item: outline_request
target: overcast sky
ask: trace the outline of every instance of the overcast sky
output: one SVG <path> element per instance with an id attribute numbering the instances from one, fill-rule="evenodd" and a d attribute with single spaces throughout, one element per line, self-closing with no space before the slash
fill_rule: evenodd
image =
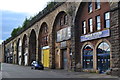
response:
<path id="1" fill-rule="evenodd" d="M 47 2 L 51 1 L 53 0 L 0 0 L 0 43 L 4 40 L 5 40 L 10 37 L 11 31 L 14 30 L 12 29 L 17 27 L 21 25 L 22 25 L 22 24 L 25 19 L 25 18 L 36 15 L 37 13 L 45 8 L 47 4 Z"/>
<path id="2" fill-rule="evenodd" d="M 17 12 L 21 12 L 19 13 L 23 12 L 24 13 L 35 14 L 39 12 L 41 10 L 46 6 L 47 2 L 52 1 L 50 0 L 1 0 L 0 3 L 0 9 L 10 11 Z"/>

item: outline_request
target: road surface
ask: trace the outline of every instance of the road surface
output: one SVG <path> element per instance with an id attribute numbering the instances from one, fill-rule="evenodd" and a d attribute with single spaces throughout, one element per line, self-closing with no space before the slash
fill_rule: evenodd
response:
<path id="1" fill-rule="evenodd" d="M 110 80 L 118 80 L 118 77 L 114 76 L 107 75 L 103 74 L 90 73 L 82 72 L 73 72 L 62 70 L 49 69 L 41 70 L 34 70 L 27 66 L 22 66 L 11 64 L 2 63 L 2 78 L 64 78 L 62 79 L 67 78 L 71 79 L 74 78 L 87 78 L 87 80 L 89 79 L 89 78 L 93 80 L 94 79 L 98 80 L 96 79 L 101 78 L 101 80 L 103 80 L 102 78 Z M 107 79 L 110 78 L 112 79 Z"/>

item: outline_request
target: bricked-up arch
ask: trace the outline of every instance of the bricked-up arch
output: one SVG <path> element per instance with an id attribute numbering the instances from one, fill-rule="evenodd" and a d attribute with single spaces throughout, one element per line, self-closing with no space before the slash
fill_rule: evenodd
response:
<path id="1" fill-rule="evenodd" d="M 61 59 L 56 57 L 56 55 L 57 51 L 59 51 L 58 49 L 56 52 L 56 48 L 59 46 L 56 45 L 57 39 L 56 41 L 57 37 L 57 31 L 58 31 L 64 28 L 68 27 L 68 14 L 67 16 L 66 12 L 62 11 L 58 13 L 55 19 L 52 32 L 52 68 L 58 68 L 58 65 L 60 64 L 59 69 L 60 68 L 64 67 L 63 66 L 62 64 L 61 66 L 62 62 L 57 60 L 57 59 L 61 60 Z M 59 63 L 59 62 L 60 62 L 60 63 Z"/>
<path id="2" fill-rule="evenodd" d="M 22 48 L 22 43 L 20 38 L 18 39 L 17 48 L 17 57 L 18 61 L 17 59 L 17 64 L 21 65 L 21 60 Z"/>
<path id="3" fill-rule="evenodd" d="M 74 25 L 75 33 L 74 32 L 75 40 L 75 53 L 80 53 L 80 54 L 76 54 L 75 56 L 76 58 L 76 62 L 82 62 L 79 60 L 81 60 L 79 56 L 81 56 L 81 53 L 80 51 L 82 46 L 84 43 L 85 42 L 80 42 L 80 36 L 87 34 L 93 33 L 99 31 L 101 31 L 109 28 L 105 28 L 104 16 L 106 12 L 109 12 L 110 8 L 109 2 L 101 2 L 100 5 L 100 9 L 96 9 L 95 6 L 95 2 L 92 2 L 92 12 L 88 12 L 89 10 L 88 11 L 88 6 L 89 2 L 81 2 L 76 14 L 75 19 L 75 27 Z M 100 14 L 100 18 L 101 22 L 100 21 L 101 25 L 101 29 L 99 30 L 98 31 L 96 27 L 97 23 L 96 25 L 97 21 L 96 23 L 96 17 L 99 16 Z M 90 19 L 92 18 L 93 31 L 91 33 L 90 31 L 88 23 L 89 24 L 88 20 L 89 22 L 89 18 Z M 86 25 L 86 32 L 85 34 L 83 33 L 84 29 L 82 26 L 83 26 L 83 22 L 85 21 Z M 94 44 L 95 42 L 96 41 L 91 42 Z"/>
<path id="4" fill-rule="evenodd" d="M 28 65 L 30 65 L 32 61 L 35 61 L 36 59 L 36 34 L 34 30 L 32 30 L 30 34 L 29 41 L 29 58 Z"/>
<path id="5" fill-rule="evenodd" d="M 19 59 L 19 50 L 20 38 L 19 38 L 17 42 L 17 49 L 16 58 L 16 62 L 18 65 Z"/>
<path id="6" fill-rule="evenodd" d="M 27 35 L 25 33 L 23 38 L 22 45 L 22 55 L 21 56 L 22 60 L 20 61 L 22 61 L 22 65 L 25 65 L 25 53 L 27 49 L 28 46 L 27 41 Z"/>
<path id="7" fill-rule="evenodd" d="M 41 54 L 41 51 L 42 47 L 47 46 L 48 46 L 48 26 L 46 22 L 43 22 L 40 29 L 38 37 L 38 60 L 41 61 L 41 56 L 42 58 Z"/>

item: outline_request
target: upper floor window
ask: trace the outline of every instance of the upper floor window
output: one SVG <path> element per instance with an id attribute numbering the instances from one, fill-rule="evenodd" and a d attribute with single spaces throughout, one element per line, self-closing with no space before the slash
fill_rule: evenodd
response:
<path id="1" fill-rule="evenodd" d="M 91 13 L 92 11 L 92 2 L 89 2 L 88 5 L 88 12 Z"/>
<path id="2" fill-rule="evenodd" d="M 87 32 L 93 32 L 93 20 L 90 18 L 88 21 L 89 31 Z"/>
<path id="3" fill-rule="evenodd" d="M 100 9 L 100 0 L 96 0 L 95 5 L 95 9 Z"/>
<path id="4" fill-rule="evenodd" d="M 49 31 L 46 30 L 48 30 L 46 26 L 44 29 L 45 34 L 46 33 Z"/>
<path id="5" fill-rule="evenodd" d="M 41 34 L 42 32 L 41 39 L 41 43 L 42 45 L 40 46 L 47 46 L 48 44 L 48 29 L 47 24 L 44 24 L 42 27 L 42 29 Z"/>
<path id="6" fill-rule="evenodd" d="M 101 30 L 101 23 L 100 16 L 96 16 L 96 28 L 97 30 Z"/>
<path id="7" fill-rule="evenodd" d="M 68 16 L 66 15 L 62 15 L 60 18 L 60 26 L 66 25 L 68 22 Z"/>
<path id="8" fill-rule="evenodd" d="M 110 12 L 106 12 L 108 13 L 105 13 L 105 28 L 110 28 Z"/>
<path id="9" fill-rule="evenodd" d="M 83 21 L 82 24 L 82 29 L 83 27 L 82 33 L 85 34 L 86 34 L 86 21 Z"/>
<path id="10" fill-rule="evenodd" d="M 66 14 L 64 17 L 64 24 L 66 25 L 68 22 L 68 16 Z"/>
<path id="11" fill-rule="evenodd" d="M 64 25 L 64 20 L 62 16 L 60 18 L 60 26 Z"/>

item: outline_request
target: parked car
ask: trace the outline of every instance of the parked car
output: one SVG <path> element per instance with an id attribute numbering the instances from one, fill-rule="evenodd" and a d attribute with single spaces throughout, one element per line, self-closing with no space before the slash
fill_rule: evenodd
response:
<path id="1" fill-rule="evenodd" d="M 33 61 L 31 64 L 31 69 L 39 69 L 44 70 L 44 67 L 42 63 L 37 61 Z"/>

